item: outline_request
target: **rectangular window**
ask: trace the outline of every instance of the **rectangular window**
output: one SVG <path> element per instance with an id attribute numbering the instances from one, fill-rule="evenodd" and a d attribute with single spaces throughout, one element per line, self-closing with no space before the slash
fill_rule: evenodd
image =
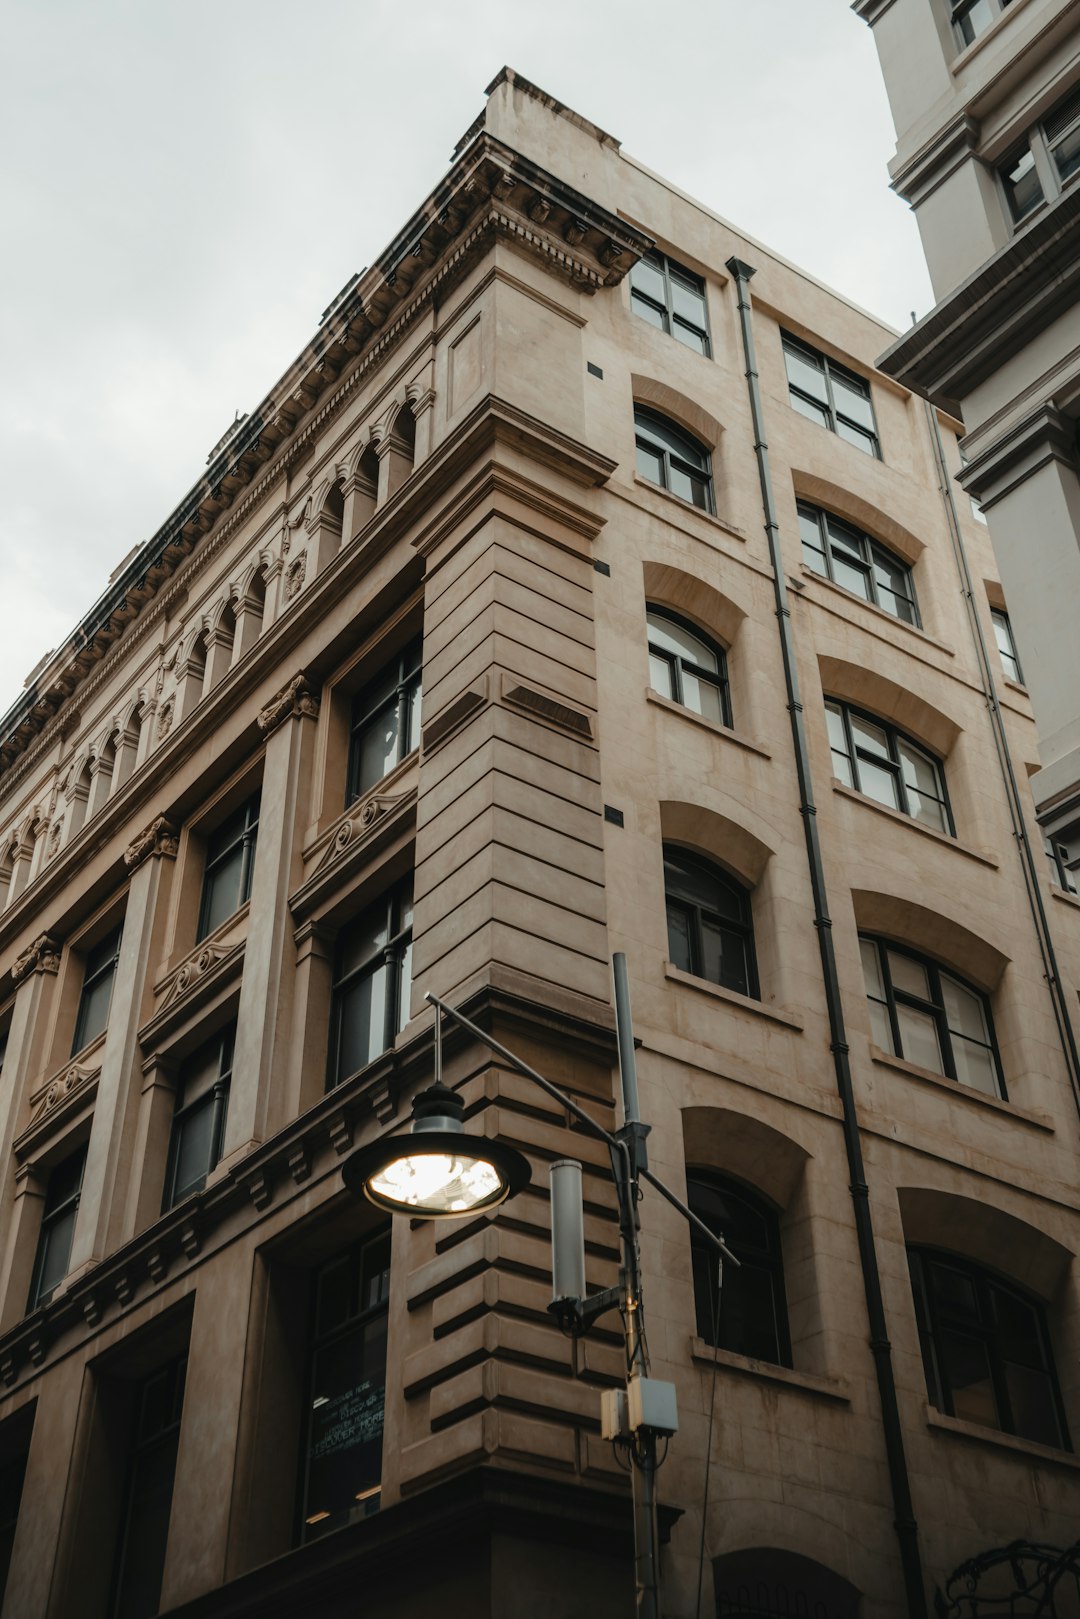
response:
<path id="1" fill-rule="evenodd" d="M 178 1078 L 175 1109 L 163 1202 L 163 1212 L 204 1187 L 207 1178 L 221 1157 L 231 1078 L 234 1031 L 231 1027 L 195 1053 L 184 1065 Z"/>
<path id="2" fill-rule="evenodd" d="M 658 328 L 669 333 L 696 352 L 708 357 L 710 350 L 705 283 L 698 275 L 656 251 L 646 254 L 630 271 L 631 307 L 636 314 Z"/>
<path id="3" fill-rule="evenodd" d="M 4 1598 L 18 1520 L 36 1406 L 34 1402 L 0 1424 L 0 1606 Z"/>
<path id="4" fill-rule="evenodd" d="M 339 938 L 332 1003 L 331 1051 L 328 1084 L 332 1088 L 363 1068 L 391 1046 L 396 1035 L 408 1020 L 411 989 L 412 879 L 397 886 L 353 921 Z"/>
<path id="5" fill-rule="evenodd" d="M 53 1168 L 50 1174 L 44 1204 L 28 1304 L 28 1311 L 48 1303 L 55 1289 L 67 1274 L 86 1158 L 86 1147 L 84 1146 Z"/>
<path id="6" fill-rule="evenodd" d="M 1080 91 L 1075 90 L 1040 122 L 1034 125 L 999 165 L 998 174 L 1013 224 L 1021 224 L 1045 202 L 1056 199 L 1080 170 Z"/>
<path id="7" fill-rule="evenodd" d="M 781 333 L 789 386 L 789 398 L 793 408 L 867 453 L 880 458 L 880 450 L 868 381 L 786 333 Z"/>
<path id="8" fill-rule="evenodd" d="M 86 954 L 82 987 L 71 1054 L 74 1055 L 96 1040 L 106 1029 L 113 985 L 118 961 L 122 935 L 122 926 L 114 929 L 96 946 Z"/>
<path id="9" fill-rule="evenodd" d="M 987 30 L 1004 8 L 1008 6 L 1011 0 L 952 0 L 952 20 L 961 44 L 967 46 Z"/>
<path id="10" fill-rule="evenodd" d="M 405 648 L 402 653 L 359 692 L 353 702 L 349 753 L 347 802 L 352 803 L 380 781 L 419 745 L 422 691 L 422 639 L 416 636 Z"/>
<path id="11" fill-rule="evenodd" d="M 991 615 L 998 649 L 1004 671 L 1009 678 L 1019 684 L 1023 684 L 1023 678 L 1009 619 L 1007 613 L 1000 609 L 992 608 Z"/>
<path id="12" fill-rule="evenodd" d="M 1076 875 L 1080 870 L 1080 855 L 1074 856 L 1074 852 L 1067 843 L 1044 833 L 1044 847 L 1049 862 L 1052 882 L 1066 893 L 1078 895 Z"/>
<path id="13" fill-rule="evenodd" d="M 158 1613 L 168 1536 L 183 1400 L 187 1360 L 186 1353 L 142 1380 L 137 1389 L 134 1425 L 130 1445 L 124 1508 L 117 1553 L 111 1619 L 149 1619 Z"/>
<path id="14" fill-rule="evenodd" d="M 307 1541 L 368 1515 L 379 1508 L 387 1351 L 386 1346 L 390 1267 L 390 1230 L 385 1229 L 345 1255 L 323 1266 L 316 1277 L 307 1423 L 303 1449 L 303 1473 L 300 1512 L 300 1540 Z"/>
<path id="15" fill-rule="evenodd" d="M 207 840 L 203 890 L 197 940 L 203 939 L 237 911 L 250 897 L 259 821 L 260 795 L 256 793 L 222 823 Z"/>

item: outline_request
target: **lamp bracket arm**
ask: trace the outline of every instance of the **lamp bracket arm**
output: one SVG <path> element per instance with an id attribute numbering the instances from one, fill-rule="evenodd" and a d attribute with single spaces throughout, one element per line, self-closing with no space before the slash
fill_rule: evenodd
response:
<path id="1" fill-rule="evenodd" d="M 640 1167 L 639 1174 L 673 1206 L 682 1214 L 684 1218 L 705 1241 L 728 1262 L 738 1268 L 741 1263 L 721 1239 L 672 1192 L 659 1178 L 646 1168 Z"/>

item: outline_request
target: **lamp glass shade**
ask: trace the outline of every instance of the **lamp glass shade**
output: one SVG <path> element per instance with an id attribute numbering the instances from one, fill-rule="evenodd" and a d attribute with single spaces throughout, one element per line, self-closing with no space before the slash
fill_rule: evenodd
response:
<path id="1" fill-rule="evenodd" d="M 365 1190 L 369 1198 L 386 1206 L 431 1217 L 459 1215 L 496 1205 L 504 1199 L 509 1189 L 508 1184 L 489 1160 L 471 1155 L 467 1150 L 448 1151 L 414 1150 L 422 1143 L 414 1137 L 403 1144 L 404 1152 L 368 1177 Z M 461 1144 L 464 1149 L 470 1143 L 463 1137 Z"/>

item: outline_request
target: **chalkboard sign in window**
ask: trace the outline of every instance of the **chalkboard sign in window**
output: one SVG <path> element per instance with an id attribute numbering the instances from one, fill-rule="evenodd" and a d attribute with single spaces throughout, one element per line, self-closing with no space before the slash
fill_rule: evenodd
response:
<path id="1" fill-rule="evenodd" d="M 353 1250 L 325 1265 L 316 1276 L 314 1325 L 304 1457 L 300 1536 L 304 1542 L 370 1514 L 379 1507 L 386 1362 L 387 1305 L 389 1286 L 390 1234 L 388 1227 Z"/>

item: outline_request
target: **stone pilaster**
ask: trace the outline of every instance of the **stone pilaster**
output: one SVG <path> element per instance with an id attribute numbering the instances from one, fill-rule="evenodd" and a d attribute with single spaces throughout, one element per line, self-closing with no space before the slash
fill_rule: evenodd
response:
<path id="1" fill-rule="evenodd" d="M 0 1204 L 0 1320 L 8 1325 L 19 1319 L 25 1310 L 28 1273 L 21 1290 L 11 1282 L 16 1255 L 15 1229 L 24 1211 L 18 1207 L 15 1195 L 15 1165 L 11 1146 L 20 1130 L 26 1099 L 33 1087 L 41 1065 L 45 1021 L 45 1002 L 59 967 L 60 947 L 47 933 L 39 936 L 17 959 L 12 974 L 18 984 L 0 1079 L 0 1164 L 4 1165 Z"/>

